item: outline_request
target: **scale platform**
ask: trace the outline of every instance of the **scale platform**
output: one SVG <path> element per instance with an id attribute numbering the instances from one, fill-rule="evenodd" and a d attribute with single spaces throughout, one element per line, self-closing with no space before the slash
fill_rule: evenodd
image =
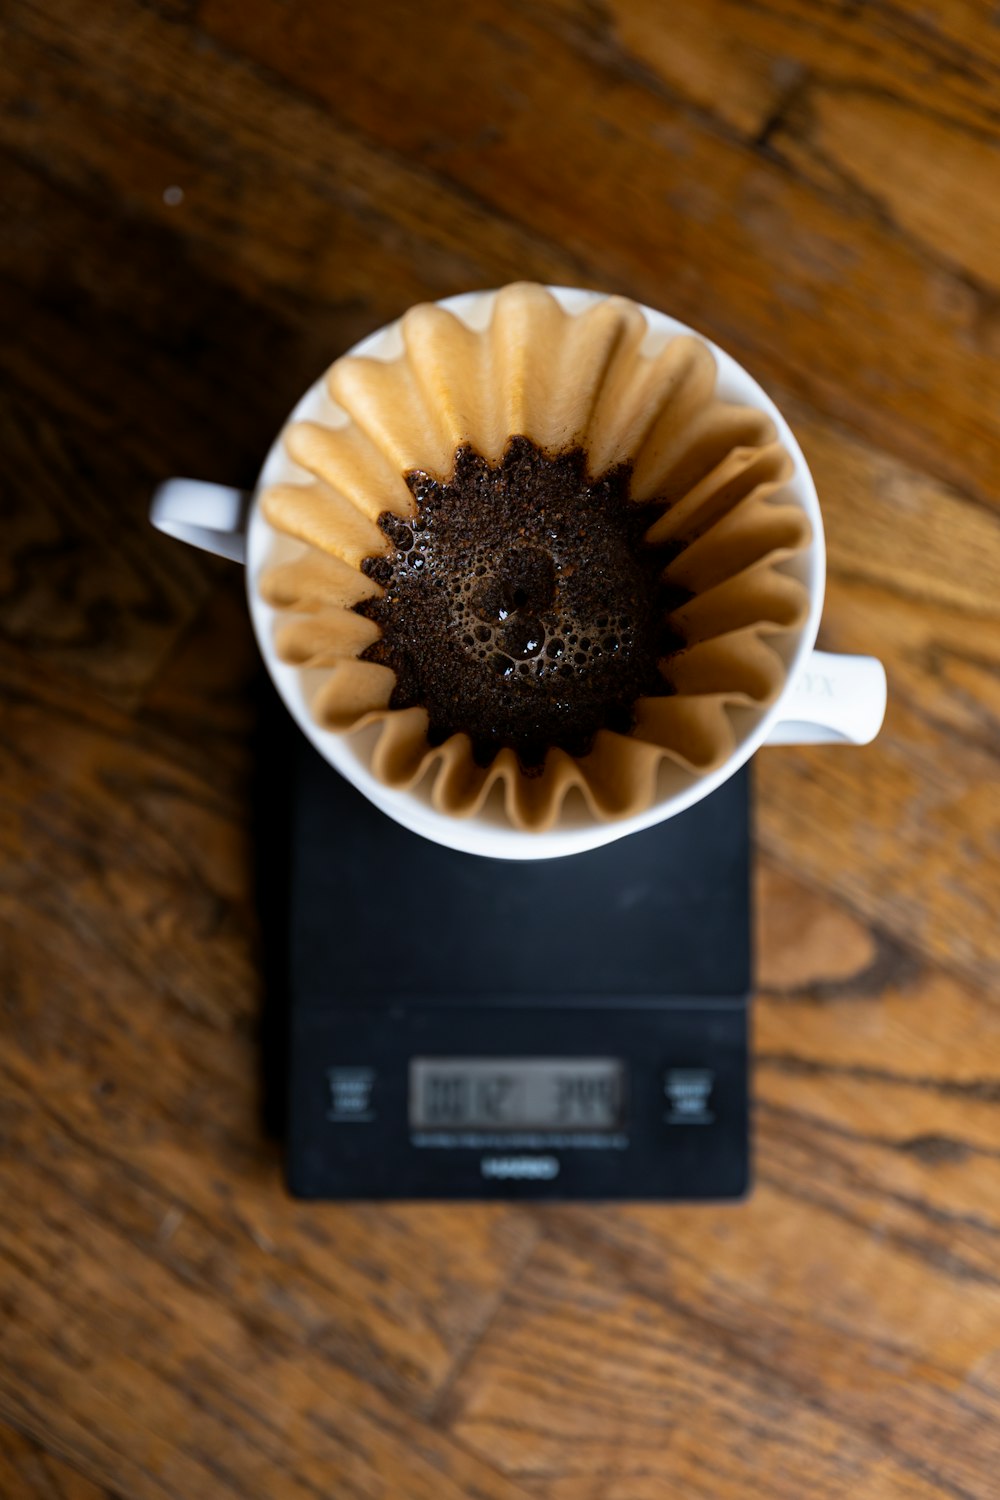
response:
<path id="1" fill-rule="evenodd" d="M 286 918 L 276 987 L 284 992 L 287 1181 L 293 1195 L 313 1199 L 717 1200 L 742 1196 L 748 1188 L 748 1005 L 751 980 L 749 900 L 749 777 L 744 769 L 698 805 L 658 826 L 585 854 L 547 861 L 500 862 L 447 850 L 399 827 L 333 771 L 289 724 L 280 780 L 292 793 L 279 819 L 285 857 L 271 867 L 270 910 L 278 900 Z"/>

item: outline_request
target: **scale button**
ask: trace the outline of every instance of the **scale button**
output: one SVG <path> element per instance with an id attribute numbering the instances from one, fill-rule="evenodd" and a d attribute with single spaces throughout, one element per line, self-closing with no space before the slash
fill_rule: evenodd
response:
<path id="1" fill-rule="evenodd" d="M 665 1069 L 663 1090 L 667 1105 L 663 1118 L 666 1123 L 672 1125 L 706 1125 L 714 1122 L 715 1114 L 710 1108 L 715 1078 L 714 1070 L 702 1068 L 675 1068 Z"/>
<path id="2" fill-rule="evenodd" d="M 331 1067 L 326 1069 L 328 1100 L 326 1118 L 333 1123 L 365 1123 L 375 1120 L 376 1115 L 371 1103 L 371 1098 L 376 1076 L 375 1069 L 368 1067 Z"/>

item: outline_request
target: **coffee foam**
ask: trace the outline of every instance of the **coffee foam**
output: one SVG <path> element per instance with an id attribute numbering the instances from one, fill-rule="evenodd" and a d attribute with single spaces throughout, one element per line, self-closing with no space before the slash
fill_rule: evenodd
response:
<path id="1" fill-rule="evenodd" d="M 486 548 L 476 549 L 469 556 L 470 576 L 462 585 L 452 615 L 452 630 L 470 656 L 492 663 L 500 676 L 508 679 L 516 673 L 533 678 L 583 676 L 604 656 L 613 656 L 634 643 L 634 620 L 628 611 L 609 611 L 589 623 L 565 610 L 556 626 L 542 621 L 543 606 L 533 613 L 530 585 L 524 578 L 534 570 L 544 575 L 552 568 L 548 554 L 529 545 L 522 549 L 531 561 L 521 561 L 506 577 Z M 533 567 L 532 552 L 538 557 L 537 569 Z"/>

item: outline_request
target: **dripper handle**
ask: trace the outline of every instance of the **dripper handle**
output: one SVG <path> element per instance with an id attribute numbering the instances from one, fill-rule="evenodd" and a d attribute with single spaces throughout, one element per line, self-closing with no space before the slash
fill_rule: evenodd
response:
<path id="1" fill-rule="evenodd" d="M 798 673 L 782 703 L 782 715 L 765 740 L 768 745 L 835 743 L 865 745 L 874 739 L 882 726 L 887 704 L 887 682 L 884 665 L 873 657 L 837 654 L 814 651 Z"/>
<path id="2" fill-rule="evenodd" d="M 173 478 L 158 486 L 153 495 L 150 507 L 150 520 L 158 530 L 203 550 L 242 564 L 246 563 L 246 525 L 250 499 L 249 493 L 236 489 L 196 480 Z"/>

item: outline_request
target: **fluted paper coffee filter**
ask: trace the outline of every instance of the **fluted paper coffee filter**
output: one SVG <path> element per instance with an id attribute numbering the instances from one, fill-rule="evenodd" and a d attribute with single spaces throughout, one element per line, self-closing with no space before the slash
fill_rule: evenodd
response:
<path id="1" fill-rule="evenodd" d="M 403 351 L 392 360 L 346 356 L 328 371 L 327 386 L 341 426 L 294 421 L 283 434 L 286 451 L 310 477 L 307 483 L 275 484 L 262 495 L 263 512 L 272 527 L 299 542 L 298 554 L 263 573 L 260 592 L 282 615 L 275 640 L 279 656 L 309 673 L 312 712 L 323 727 L 347 733 L 371 726 L 370 767 L 393 789 L 427 786 L 435 809 L 460 818 L 476 813 L 491 795 L 517 830 L 551 829 L 579 796 L 598 820 L 632 816 L 652 804 L 665 761 L 696 777 L 718 768 L 737 747 L 739 715 L 764 709 L 783 688 L 788 653 L 780 640 L 802 629 L 808 613 L 808 593 L 784 565 L 810 542 L 809 522 L 799 506 L 782 495 L 793 468 L 766 413 L 717 398 L 715 360 L 697 336 L 678 335 L 652 355 L 643 351 L 648 325 L 638 305 L 612 296 L 570 314 L 541 286 L 515 283 L 496 294 L 488 324 L 479 330 L 435 304 L 417 306 L 401 320 Z M 638 700 L 630 734 L 598 730 L 589 753 L 576 757 L 553 746 L 539 771 L 527 775 L 511 748 L 502 748 L 487 768 L 475 761 L 469 736 L 459 732 L 432 747 L 426 709 L 390 707 L 396 674 L 385 665 L 359 659 L 381 631 L 352 607 L 383 592 L 362 570 L 364 560 L 393 550 L 376 520 L 387 511 L 412 519 L 418 509 L 404 476 L 419 470 L 444 483 L 452 477 L 457 450 L 467 444 L 496 465 L 514 436 L 526 437 L 550 454 L 582 447 L 593 479 L 625 461 L 632 465 L 630 499 L 651 504 L 650 542 L 667 544 L 664 581 L 688 598 L 670 617 L 684 645 L 661 666 L 672 693 Z"/>

